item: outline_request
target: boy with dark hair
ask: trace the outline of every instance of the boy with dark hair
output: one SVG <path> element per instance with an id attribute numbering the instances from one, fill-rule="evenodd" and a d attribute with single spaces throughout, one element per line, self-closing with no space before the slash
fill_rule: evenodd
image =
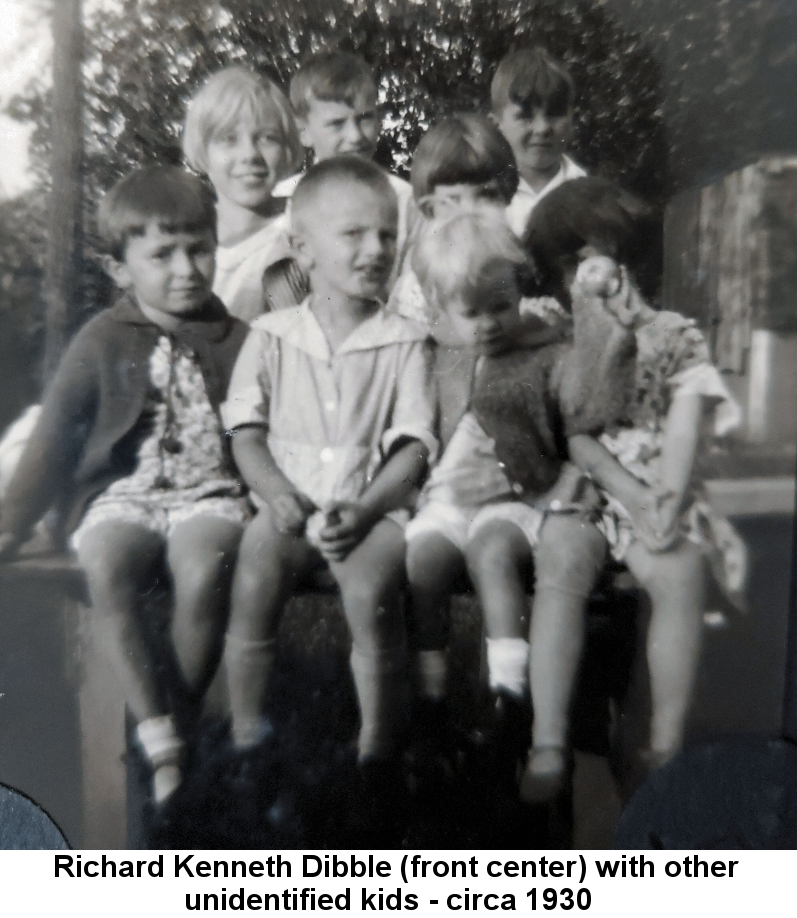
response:
<path id="1" fill-rule="evenodd" d="M 522 235 L 531 212 L 539 200 L 562 183 L 587 174 L 564 153 L 573 133 L 574 84 L 565 66 L 539 47 L 519 49 L 509 53 L 500 63 L 491 83 L 492 114 L 498 126 L 511 145 L 520 175 L 520 184 L 506 213 L 510 226 L 517 235 Z"/>
<path id="2" fill-rule="evenodd" d="M 118 182 L 101 202 L 98 223 L 106 252 L 105 267 L 124 293 L 117 303 L 88 322 L 74 338 L 45 396 L 42 413 L 6 493 L 0 518 L 0 557 L 11 557 L 44 512 L 56 506 L 85 573 L 103 644 L 113 664 L 137 727 L 137 736 L 152 767 L 155 803 L 163 803 L 180 784 L 182 741 L 174 714 L 200 702 L 217 662 L 233 560 L 248 512 L 244 491 L 229 462 L 217 413 L 247 326 L 230 316 L 212 292 L 217 227 L 212 193 L 201 180 L 176 167 L 155 166 L 136 171 Z M 173 591 L 171 633 L 181 684 L 169 693 L 156 677 L 151 645 L 145 640 L 144 597 L 163 582 L 164 567 Z"/>

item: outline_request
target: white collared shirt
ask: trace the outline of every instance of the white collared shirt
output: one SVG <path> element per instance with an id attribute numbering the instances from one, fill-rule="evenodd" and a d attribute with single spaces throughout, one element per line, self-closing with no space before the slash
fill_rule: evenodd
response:
<path id="1" fill-rule="evenodd" d="M 542 198 L 567 181 L 586 176 L 586 171 L 567 156 L 563 154 L 560 168 L 554 177 L 540 191 L 535 192 L 524 179 L 520 178 L 518 188 L 511 202 L 506 209 L 507 220 L 515 235 L 522 236 L 532 210 Z"/>
<path id="2" fill-rule="evenodd" d="M 360 324 L 336 350 L 332 350 L 307 301 L 300 306 L 265 314 L 255 321 L 236 362 L 222 416 L 227 429 L 254 424 L 268 429 L 268 442 L 275 462 L 292 483 L 322 509 L 332 500 L 358 500 L 385 455 L 401 437 L 421 440 L 434 458 L 438 444 L 434 435 L 434 402 L 431 375 L 431 356 L 425 328 L 400 316 L 380 310 Z"/>
<path id="3" fill-rule="evenodd" d="M 212 290 L 222 301 L 230 314 L 245 321 L 250 321 L 264 312 L 265 298 L 263 287 L 263 277 L 267 267 L 290 255 L 287 217 L 283 214 L 272 219 L 259 230 L 232 246 L 218 245 L 216 252 L 216 271 Z"/>

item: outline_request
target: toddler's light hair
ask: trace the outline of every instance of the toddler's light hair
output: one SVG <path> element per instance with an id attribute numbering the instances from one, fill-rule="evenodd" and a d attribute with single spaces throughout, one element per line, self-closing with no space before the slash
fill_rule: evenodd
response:
<path id="1" fill-rule="evenodd" d="M 515 267 L 520 289 L 524 287 L 533 271 L 527 254 L 501 215 L 480 212 L 463 214 L 441 220 L 428 220 L 419 228 L 412 254 L 412 266 L 427 299 L 439 309 L 445 309 L 453 298 L 468 299 L 487 272 L 498 264 L 508 263 Z"/>
<path id="2" fill-rule="evenodd" d="M 208 79 L 190 101 L 187 108 L 183 136 L 183 149 L 186 161 L 195 171 L 207 173 L 208 165 L 207 150 L 211 140 L 233 126 L 245 115 L 251 117 L 257 125 L 274 112 L 280 124 L 287 155 L 285 177 L 299 170 L 303 162 L 304 151 L 289 101 L 277 85 L 267 77 L 241 66 L 231 66 L 220 70 Z"/>
<path id="3" fill-rule="evenodd" d="M 334 49 L 318 52 L 306 60 L 292 79 L 290 89 L 290 97 L 293 109 L 298 118 L 305 119 L 309 112 L 311 97 L 324 101 L 339 102 L 352 106 L 359 95 L 368 90 L 372 90 L 376 94 L 376 82 L 373 72 L 365 60 L 358 55 Z"/>

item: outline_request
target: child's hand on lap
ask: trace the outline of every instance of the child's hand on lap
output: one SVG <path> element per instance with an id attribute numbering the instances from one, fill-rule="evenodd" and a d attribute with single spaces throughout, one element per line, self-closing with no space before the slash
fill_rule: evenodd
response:
<path id="1" fill-rule="evenodd" d="M 679 519 L 683 499 L 673 491 L 666 492 L 655 492 L 654 527 L 656 538 L 656 546 L 648 546 L 655 551 L 665 551 L 672 547 L 681 535 Z"/>
<path id="2" fill-rule="evenodd" d="M 327 526 L 319 532 L 319 549 L 327 561 L 342 562 L 362 540 L 370 530 L 374 523 L 371 513 L 363 506 L 354 502 L 335 502 L 326 509 Z"/>
<path id="3" fill-rule="evenodd" d="M 300 535 L 304 533 L 308 518 L 315 512 L 316 508 L 312 501 L 304 495 L 297 492 L 286 492 L 278 495 L 270 501 L 270 507 L 273 517 L 275 526 L 279 532 L 291 535 Z"/>

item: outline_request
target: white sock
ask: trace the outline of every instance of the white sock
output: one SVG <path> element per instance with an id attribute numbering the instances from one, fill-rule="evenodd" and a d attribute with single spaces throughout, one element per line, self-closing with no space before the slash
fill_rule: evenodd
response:
<path id="1" fill-rule="evenodd" d="M 424 650 L 417 653 L 416 662 L 419 691 L 422 698 L 434 701 L 440 701 L 445 697 L 448 668 L 448 654 L 446 650 Z"/>
<path id="2" fill-rule="evenodd" d="M 174 719 L 170 714 L 144 720 L 138 724 L 136 731 L 138 739 L 154 771 L 153 782 L 154 798 L 156 803 L 161 804 L 173 794 L 181 782 L 180 758 L 183 747 L 183 742 L 178 735 L 175 728 Z"/>
<path id="3" fill-rule="evenodd" d="M 502 691 L 521 699 L 525 698 L 528 692 L 529 684 L 529 645 L 526 640 L 519 638 L 503 638 L 493 639 L 487 638 L 487 657 L 489 676 L 489 684 L 492 691 Z"/>

